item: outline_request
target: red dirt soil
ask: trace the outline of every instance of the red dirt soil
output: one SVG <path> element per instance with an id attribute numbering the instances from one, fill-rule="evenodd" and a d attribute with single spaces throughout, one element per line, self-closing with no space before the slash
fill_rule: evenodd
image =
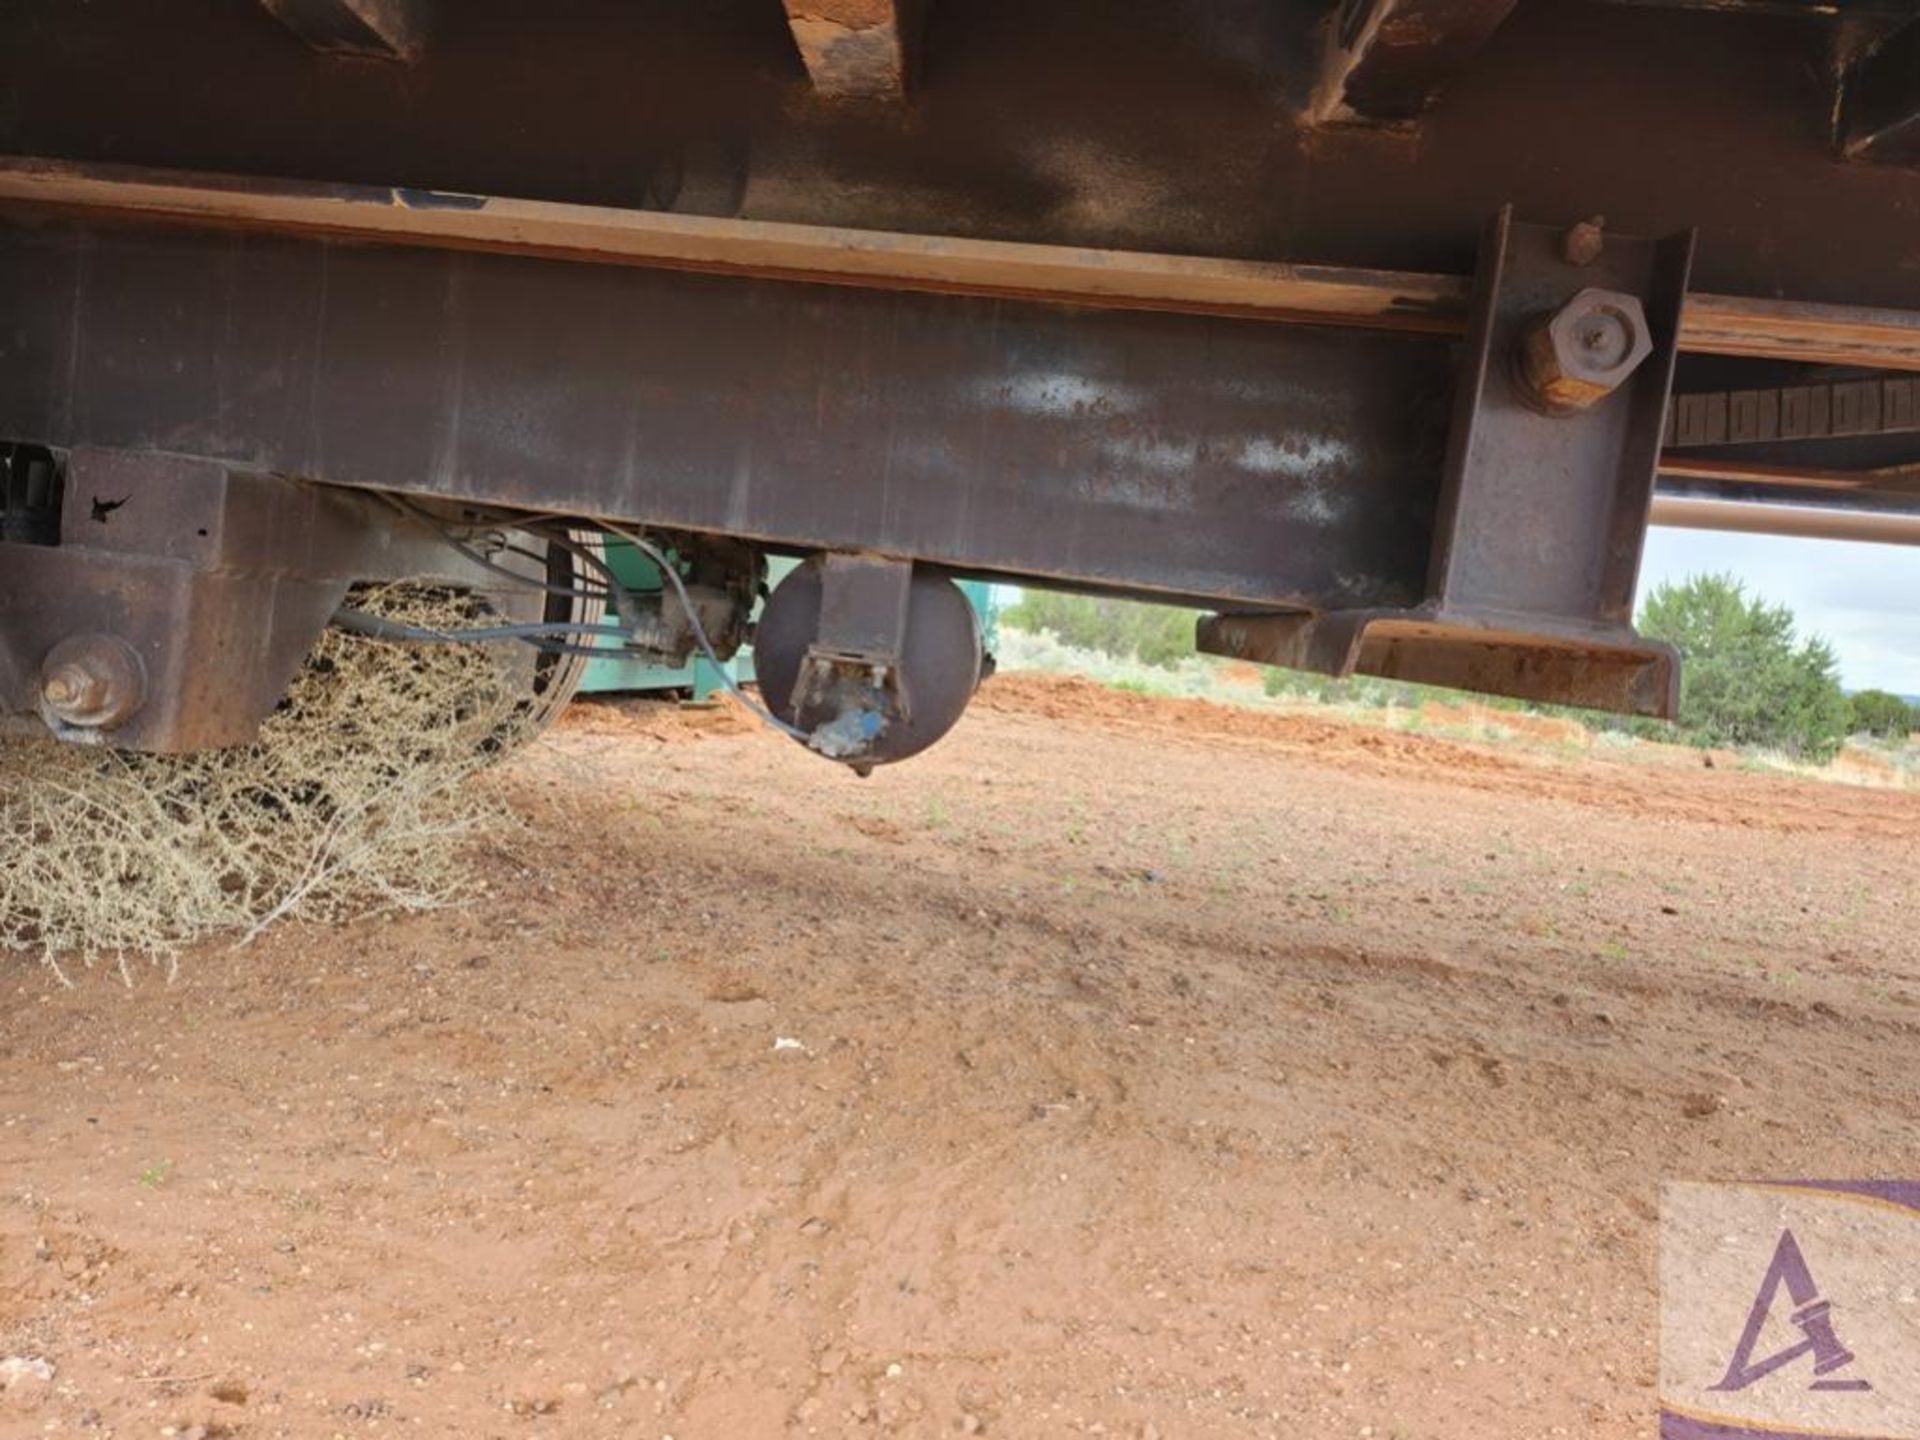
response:
<path id="1" fill-rule="evenodd" d="M 129 992 L 95 974 L 70 991 L 25 964 L 7 971 L 0 1047 L 0 1355 L 48 1360 L 54 1376 L 0 1390 L 0 1435 L 593 1437 L 930 1436 L 1644 1437 L 1654 1431 L 1656 1203 L 1663 1179 L 1911 1173 L 1920 1150 L 1919 796 L 1564 748 L 1482 747 L 1292 714 L 1256 713 L 1016 676 L 994 680 L 954 736 L 920 760 L 861 782 L 725 710 L 589 705 L 497 777 L 528 823 L 486 859 L 488 892 L 464 910 L 335 928 L 287 927 L 240 952 L 209 945 Z"/>

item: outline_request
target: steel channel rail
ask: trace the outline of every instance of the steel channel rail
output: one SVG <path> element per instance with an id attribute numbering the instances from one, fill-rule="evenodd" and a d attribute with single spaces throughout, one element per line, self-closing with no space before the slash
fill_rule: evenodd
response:
<path id="1" fill-rule="evenodd" d="M 1463 277 L 1259 261 L 1167 255 L 734 219 L 391 188 L 311 184 L 0 156 L 0 206 L 447 248 L 461 248 L 878 288 L 912 289 L 1079 304 L 1446 334 L 1465 329 L 1470 283 Z M 1688 296 L 1679 341 L 1687 352 L 1920 371 L 1920 312 L 1702 294 Z"/>

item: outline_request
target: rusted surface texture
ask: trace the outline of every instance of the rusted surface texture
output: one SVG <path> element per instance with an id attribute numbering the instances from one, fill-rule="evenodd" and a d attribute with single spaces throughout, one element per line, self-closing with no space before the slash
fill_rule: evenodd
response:
<path id="1" fill-rule="evenodd" d="M 1199 256 L 1168 255 L 885 232 L 408 190 L 182 173 L 0 156 L 0 205 L 24 217 L 43 212 L 378 240 L 865 286 L 1060 300 L 1105 306 L 1270 318 L 1446 334 L 1464 333 L 1472 284 L 1464 277 Z M 1697 294 L 1689 295 L 1679 337 L 1684 352 L 1920 370 L 1920 312 Z"/>
<path id="2" fill-rule="evenodd" d="M 232 476 L 221 466 L 173 457 L 112 455 L 82 450 L 72 457 L 61 545 L 6 546 L 7 585 L 0 591 L 0 709 L 43 714 L 63 735 L 143 749 L 178 751 L 246 741 L 279 697 L 345 590 L 367 526 L 350 502 L 267 479 Z M 91 653 L 110 655 L 116 646 L 133 658 L 132 701 L 123 686 L 101 699 L 65 693 Z"/>
<path id="3" fill-rule="evenodd" d="M 1640 540 L 1657 431 L 1626 392 L 1586 415 L 1555 421 L 1505 399 L 1516 423 L 1543 428 L 1524 457 L 1479 460 L 1476 484 L 1442 489 L 1451 346 L 1444 338 L 877 290 L 240 233 L 46 224 L 0 227 L 0 305 L 15 327 L 0 373 L 0 435 L 55 446 L 90 443 L 191 453 L 258 470 L 755 538 L 785 549 L 875 549 L 963 569 L 1232 608 L 1445 612 L 1455 624 L 1498 611 L 1510 631 L 1571 625 L 1603 649 L 1633 649 L 1620 628 Z M 1666 361 L 1680 281 L 1671 255 L 1613 236 L 1597 268 L 1566 266 L 1549 231 L 1524 231 L 1553 287 L 1521 295 L 1506 327 L 1592 279 L 1639 291 Z M 1818 489 L 1821 479 L 1676 459 L 1674 473 L 1711 495 Z M 1476 385 L 1512 385 L 1489 331 Z M 1665 386 L 1663 370 L 1643 367 L 1627 385 Z M 1446 493 L 1448 538 L 1436 547 L 1436 510 Z M 1567 425 L 1607 431 L 1578 444 Z"/>
<path id="4" fill-rule="evenodd" d="M 805 73 L 782 8 L 752 0 L 571 0 L 563 18 L 535 15 L 522 0 L 463 0 L 437 9 L 431 42 L 415 66 L 319 64 L 260 13 L 229 1 L 13 0 L 0 11 L 11 81 L 0 99 L 0 143 L 16 153 L 632 207 L 645 203 L 656 166 L 691 141 L 737 140 L 752 157 L 744 213 L 754 219 L 1130 251 L 1327 262 L 1379 270 L 1465 274 L 1483 217 L 1502 202 L 1539 221 L 1565 224 L 1599 212 L 1625 234 L 1702 230 L 1700 290 L 1879 306 L 1920 308 L 1920 273 L 1907 264 L 1920 215 L 1920 175 L 1902 166 L 1835 164 L 1831 137 L 1832 77 L 1825 25 L 1756 16 L 1578 3 L 1520 4 L 1424 120 L 1420 138 L 1303 127 L 1295 119 L 1308 62 L 1291 54 L 1322 6 L 1231 0 L 1116 6 L 1109 0 L 975 0 L 932 8 L 910 124 L 886 108 L 795 104 Z"/>
<path id="5" fill-rule="evenodd" d="M 1318 616 L 1256 616 L 1229 614 L 1209 617 L 1199 626 L 1199 646 L 1205 652 L 1339 676 L 1361 674 L 1560 704 L 1670 718 L 1677 712 L 1678 661 L 1669 648 L 1611 628 L 1568 625 L 1534 615 L 1452 614 L 1440 608 L 1413 611 L 1355 612 Z"/>
<path id="6" fill-rule="evenodd" d="M 1429 589 L 1430 602 L 1451 610 L 1494 609 L 1579 622 L 1626 624 L 1630 615 L 1692 247 L 1690 234 L 1657 243 L 1610 235 L 1603 254 L 1586 267 L 1567 262 L 1552 228 L 1510 222 L 1504 214 L 1489 232 L 1477 285 L 1479 310 L 1458 392 Z M 1635 301 L 1650 352 L 1616 390 L 1580 414 L 1541 414 L 1514 362 L 1539 317 L 1560 310 L 1598 286 Z"/>
<path id="7" fill-rule="evenodd" d="M 916 9 L 906 0 L 785 0 L 785 9 L 794 40 L 814 89 L 828 98 L 855 100 L 896 101 L 903 98 L 913 78 L 913 44 L 918 32 Z"/>
<path id="8" fill-rule="evenodd" d="M 1410 119 L 1425 109 L 1441 86 L 1467 65 L 1512 11 L 1517 0 L 1344 0 L 1326 21 L 1325 46 L 1309 112 L 1314 123 L 1353 123 Z"/>
<path id="9" fill-rule="evenodd" d="M 315 50 L 402 61 L 416 59 L 425 40 L 425 0 L 259 0 L 263 7 Z"/>
<path id="10" fill-rule="evenodd" d="M 1630 616 L 1692 248 L 1690 234 L 1657 242 L 1610 235 L 1599 252 L 1570 260 L 1559 229 L 1517 223 L 1503 210 L 1488 229 L 1475 286 L 1475 314 L 1460 364 L 1424 601 L 1399 609 L 1373 607 L 1298 616 L 1221 615 L 1202 624 L 1198 639 L 1204 651 L 1345 675 L 1363 673 L 1546 701 L 1671 717 L 1677 704 L 1677 668 L 1671 652 L 1634 634 Z M 1552 408 L 1534 373 L 1534 344 L 1547 317 L 1557 326 L 1570 315 L 1578 332 L 1564 338 L 1576 353 L 1596 345 L 1607 363 L 1576 357 L 1607 384 L 1582 408 Z M 1633 311 L 1634 334 L 1593 334 L 1596 295 L 1606 295 L 1605 314 Z"/>
<path id="11" fill-rule="evenodd" d="M 420 577 L 497 591 L 501 582 L 469 565 L 428 531 L 400 524 L 392 509 L 347 492 L 232 469 L 218 462 L 162 453 L 81 448 L 68 458 L 59 543 L 0 543 L 7 583 L 0 590 L 0 711 L 36 714 L 64 738 L 152 751 L 178 752 L 246 742 L 278 701 L 352 580 Z"/>
<path id="12" fill-rule="evenodd" d="M 867 286 L 1054 299 L 1138 308 L 1304 320 L 1446 333 L 1460 328 L 1467 288 L 1463 279 L 1314 265 L 1135 253 L 778 223 L 384 188 L 319 185 L 88 166 L 17 157 L 0 159 L 0 204 L 70 213 L 174 220 L 212 226 L 365 238 Z"/>
<path id="13" fill-rule="evenodd" d="M 1588 287 L 1569 298 L 1553 311 L 1533 318 L 1524 332 L 1520 362 L 1527 393 L 1537 407 L 1552 415 L 1569 415 L 1593 408 L 1613 394 L 1651 354 L 1652 345 L 1644 312 L 1637 295 Z M 1588 265 L 1600 255 L 1597 246 L 1590 256 L 1571 262 Z"/>
<path id="14" fill-rule="evenodd" d="M 1694 293 L 1688 297 L 1681 330 L 1683 350 L 1692 353 L 1795 360 L 1818 364 L 1856 365 L 1905 370 L 1920 370 L 1920 310 L 1812 303 L 1787 299 L 1765 299 Z"/>
<path id="15" fill-rule="evenodd" d="M 89 443 L 185 451 L 272 472 L 752 537 L 800 548 L 872 549 L 964 568 L 1204 599 L 1339 606 L 1411 603 L 1421 595 L 1446 421 L 1449 345 L 1444 339 L 606 267 L 485 254 L 369 247 L 245 234 L 0 226 L 0 305 L 13 337 L 0 364 L 0 435 L 52 444 Z"/>

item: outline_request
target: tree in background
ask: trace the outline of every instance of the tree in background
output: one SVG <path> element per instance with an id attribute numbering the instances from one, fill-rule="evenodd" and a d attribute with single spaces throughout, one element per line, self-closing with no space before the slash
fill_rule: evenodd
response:
<path id="1" fill-rule="evenodd" d="M 1847 699 L 1838 681 L 1836 656 L 1826 642 L 1816 637 L 1800 640 L 1791 611 L 1748 594 L 1743 584 L 1730 575 L 1708 574 L 1657 586 L 1645 601 L 1638 628 L 1649 637 L 1673 645 L 1684 659 L 1680 724 L 1698 744 L 1776 747 L 1818 762 L 1830 759 L 1841 746 L 1851 718 Z"/>
<path id="2" fill-rule="evenodd" d="M 1858 692 L 1850 697 L 1850 733 L 1869 734 L 1883 739 L 1904 740 L 1920 725 L 1920 716 L 1916 715 L 1915 708 L 1901 697 L 1883 690 L 1871 689 Z"/>
<path id="3" fill-rule="evenodd" d="M 1067 594 L 1026 588 L 1020 601 L 999 616 L 1003 625 L 1030 633 L 1050 632 L 1063 644 L 1116 657 L 1133 657 L 1149 665 L 1169 667 L 1195 652 L 1196 611 L 1110 598 Z"/>

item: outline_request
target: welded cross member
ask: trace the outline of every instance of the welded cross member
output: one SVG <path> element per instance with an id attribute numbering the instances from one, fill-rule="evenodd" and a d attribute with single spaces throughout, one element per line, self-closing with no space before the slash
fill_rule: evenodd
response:
<path id="1" fill-rule="evenodd" d="M 1312 614 L 1224 614 L 1202 621 L 1198 642 L 1204 651 L 1342 676 L 1358 673 L 1671 719 L 1678 706 L 1678 664 L 1671 649 L 1637 636 L 1631 618 L 1694 242 L 1691 232 L 1655 241 L 1604 234 L 1594 221 L 1567 229 L 1515 223 L 1504 209 L 1488 229 L 1478 266 L 1472 324 L 1462 360 L 1422 604 L 1414 607 L 1335 610 Z"/>

